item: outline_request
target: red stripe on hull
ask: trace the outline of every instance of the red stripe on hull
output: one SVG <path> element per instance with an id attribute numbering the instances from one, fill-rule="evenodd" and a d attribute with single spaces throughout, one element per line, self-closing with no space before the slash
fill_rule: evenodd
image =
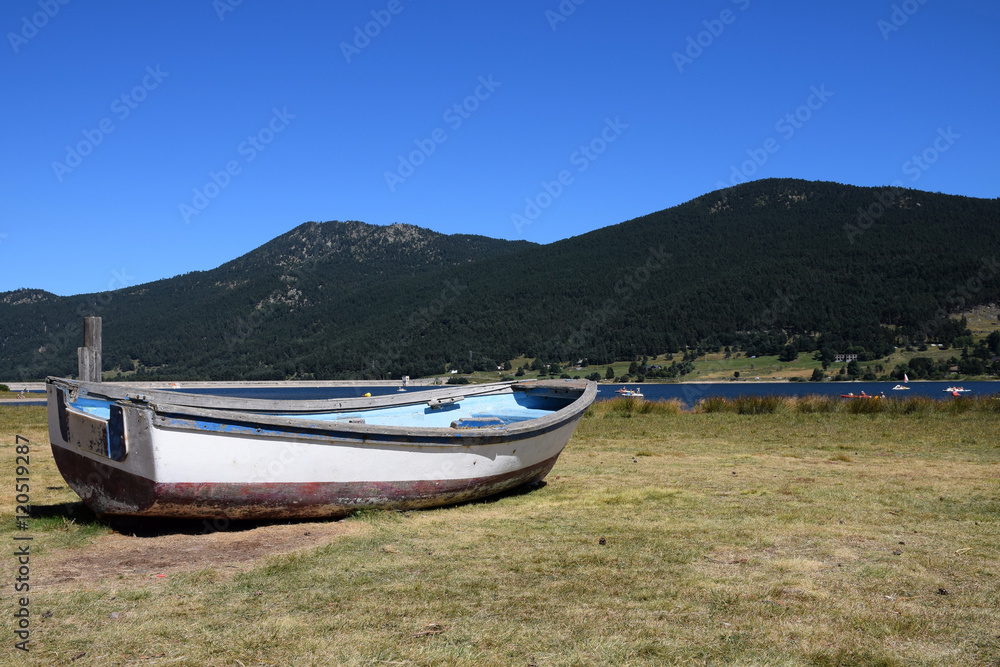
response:
<path id="1" fill-rule="evenodd" d="M 555 464 L 558 455 L 523 469 L 494 476 L 456 480 L 426 480 L 382 482 L 242 483 L 159 483 L 115 468 L 57 446 L 52 446 L 53 454 L 61 474 L 90 508 L 100 515 L 149 516 L 186 518 L 273 519 L 331 517 L 343 516 L 357 509 L 417 509 L 457 503 L 480 498 L 503 492 L 544 478 Z"/>

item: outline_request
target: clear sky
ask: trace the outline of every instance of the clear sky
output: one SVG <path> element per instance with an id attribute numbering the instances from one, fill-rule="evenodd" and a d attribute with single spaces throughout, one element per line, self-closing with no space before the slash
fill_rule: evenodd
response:
<path id="1" fill-rule="evenodd" d="M 672 206 L 736 181 L 769 177 L 792 177 L 868 186 L 891 184 L 976 197 L 997 197 L 1000 138 L 1000 4 L 992 0 L 842 0 L 837 2 L 521 0 L 483 3 L 421 0 L 294 1 L 186 0 L 135 2 L 64 0 L 6 0 L 0 8 L 3 133 L 0 167 L 0 291 L 32 286 L 65 295 L 107 290 L 216 267 L 309 220 L 359 220 L 375 224 L 410 223 L 445 233 L 467 233 L 548 243 Z"/>

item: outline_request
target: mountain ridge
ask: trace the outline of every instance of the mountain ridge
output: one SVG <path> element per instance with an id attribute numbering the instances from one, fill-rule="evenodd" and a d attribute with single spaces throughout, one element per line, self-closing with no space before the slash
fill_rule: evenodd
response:
<path id="1" fill-rule="evenodd" d="M 998 201 L 893 188 L 868 188 L 794 179 L 766 179 L 715 191 L 670 208 L 545 245 L 468 235 L 445 235 L 409 225 L 374 226 L 356 221 L 308 222 L 217 268 L 86 297 L 43 297 L 16 305 L 0 294 L 0 377 L 16 377 L 18 371 L 73 372 L 75 348 L 39 357 L 35 352 L 46 335 L 91 312 L 105 316 L 106 367 L 137 368 L 145 376 L 221 379 L 378 377 L 427 374 L 464 361 L 481 365 L 526 354 L 562 360 L 577 356 L 602 361 L 721 343 L 759 351 L 797 340 L 802 347 L 822 341 L 839 348 L 857 347 L 877 356 L 898 337 L 956 336 L 941 314 L 1000 299 L 1000 280 L 983 272 L 991 266 L 989 250 L 1000 246 Z M 958 299 L 956 289 L 975 275 L 981 285 Z M 73 298 L 87 307 L 68 308 Z"/>

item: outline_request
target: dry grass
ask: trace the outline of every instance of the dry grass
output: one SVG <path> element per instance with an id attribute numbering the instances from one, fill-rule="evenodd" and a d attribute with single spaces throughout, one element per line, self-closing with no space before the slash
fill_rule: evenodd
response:
<path id="1" fill-rule="evenodd" d="M 830 396 L 808 395 L 797 397 L 787 397 L 771 395 L 761 396 L 746 395 L 733 398 L 711 396 L 698 402 L 695 411 L 705 413 L 732 413 L 744 415 L 781 413 L 786 412 L 804 413 L 889 414 L 899 415 L 932 413 L 947 414 L 960 414 L 968 412 L 1000 414 L 1000 395 L 970 396 L 937 400 L 921 396 L 882 398 L 878 397 L 845 399 Z M 625 399 L 612 399 L 606 409 L 619 410 L 615 403 Z"/>
<path id="2" fill-rule="evenodd" d="M 857 414 L 783 405 L 766 414 L 712 413 L 607 402 L 591 409 L 544 486 L 525 493 L 433 511 L 365 514 L 345 520 L 350 530 L 330 537 L 324 545 L 281 556 L 262 557 L 250 570 L 192 564 L 164 578 L 83 581 L 38 590 L 32 597 L 34 650 L 18 662 L 43 664 L 83 665 L 647 665 L 680 664 L 777 665 L 995 665 L 1000 649 L 996 620 L 1000 605 L 1000 420 L 987 410 Z M 112 543 L 99 526 L 73 545 L 60 543 L 55 527 L 37 526 L 31 531 L 50 559 Z M 13 417 L 0 407 L 2 442 L 13 443 L 13 433 L 27 431 L 44 442 L 43 422 L 30 410 Z M 32 472 L 43 486 L 56 485 L 40 451 Z M 52 492 L 47 502 L 67 501 L 66 490 Z M 48 560 L 33 564 L 42 576 Z M 6 504 L 3 525 L 13 521 Z"/>
<path id="3" fill-rule="evenodd" d="M 654 414 L 662 415 L 671 414 L 677 414 L 683 410 L 683 403 L 678 399 L 654 401 L 649 401 L 639 397 L 630 396 L 621 397 L 598 403 L 591 409 L 596 410 L 603 408 L 622 416 L 631 416 L 637 414 L 645 415 Z"/>

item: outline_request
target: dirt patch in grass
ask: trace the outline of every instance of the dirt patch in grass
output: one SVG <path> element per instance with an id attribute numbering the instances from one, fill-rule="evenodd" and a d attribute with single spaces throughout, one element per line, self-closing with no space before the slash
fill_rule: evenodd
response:
<path id="1" fill-rule="evenodd" d="M 271 523 L 249 523 L 234 525 L 226 530 L 213 530 L 200 522 L 177 522 L 146 525 L 133 533 L 115 532 L 97 539 L 84 547 L 59 552 L 40 560 L 37 570 L 37 586 L 46 589 L 69 587 L 78 582 L 115 581 L 122 584 L 137 584 L 179 573 L 213 568 L 223 575 L 249 570 L 260 558 L 290 553 L 323 545 L 339 537 L 357 532 L 357 525 L 337 521 L 285 524 Z"/>

